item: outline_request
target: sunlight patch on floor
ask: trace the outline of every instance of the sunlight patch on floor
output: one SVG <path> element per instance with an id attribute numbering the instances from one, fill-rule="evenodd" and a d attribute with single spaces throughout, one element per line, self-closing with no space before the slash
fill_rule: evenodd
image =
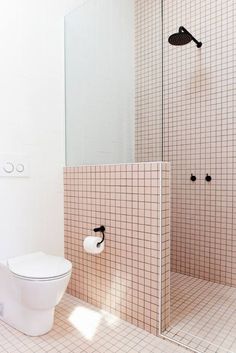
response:
<path id="1" fill-rule="evenodd" d="M 92 340 L 102 319 L 102 314 L 100 313 L 84 307 L 78 307 L 74 309 L 69 318 L 69 322 L 88 340 Z"/>

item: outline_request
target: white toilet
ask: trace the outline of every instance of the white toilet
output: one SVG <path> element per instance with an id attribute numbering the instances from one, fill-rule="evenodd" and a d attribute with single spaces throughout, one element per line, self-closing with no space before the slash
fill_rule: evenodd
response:
<path id="1" fill-rule="evenodd" d="M 39 252 L 2 261 L 0 261 L 0 319 L 16 329 L 27 335 L 34 336 L 42 335 L 50 331 L 53 325 L 55 306 L 59 303 L 65 292 L 71 275 L 72 266 L 71 262 L 63 258 L 46 254 L 42 252 Z"/>

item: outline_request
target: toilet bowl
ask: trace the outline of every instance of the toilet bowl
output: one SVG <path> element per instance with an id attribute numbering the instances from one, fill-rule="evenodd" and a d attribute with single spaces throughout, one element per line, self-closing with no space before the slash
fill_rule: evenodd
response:
<path id="1" fill-rule="evenodd" d="M 38 252 L 6 260 L 0 261 L 0 319 L 16 329 L 27 335 L 34 336 L 40 336 L 50 331 L 53 325 L 55 306 L 59 303 L 65 292 L 69 282 L 71 274 L 72 266 L 71 262 L 63 258 L 46 254 L 42 252 Z"/>

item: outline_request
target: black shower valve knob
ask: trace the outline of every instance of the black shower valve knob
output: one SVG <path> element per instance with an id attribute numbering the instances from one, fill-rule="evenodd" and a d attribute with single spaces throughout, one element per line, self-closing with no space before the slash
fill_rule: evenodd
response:
<path id="1" fill-rule="evenodd" d="M 191 174 L 190 180 L 194 182 L 195 180 L 196 182 L 196 178 L 197 179 L 195 175 Z"/>
<path id="2" fill-rule="evenodd" d="M 212 177 L 208 174 L 207 173 L 205 179 L 208 183 L 209 182 L 212 180 Z"/>

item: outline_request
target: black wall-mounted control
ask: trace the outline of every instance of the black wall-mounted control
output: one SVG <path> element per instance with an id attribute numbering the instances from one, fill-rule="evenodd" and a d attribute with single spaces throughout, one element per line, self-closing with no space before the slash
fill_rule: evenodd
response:
<path id="1" fill-rule="evenodd" d="M 212 178 L 210 175 L 206 174 L 205 180 L 208 182 L 209 182 L 213 179 Z"/>
<path id="2" fill-rule="evenodd" d="M 191 174 L 190 180 L 194 182 L 195 180 L 196 182 L 196 178 L 197 179 L 195 175 Z"/>

